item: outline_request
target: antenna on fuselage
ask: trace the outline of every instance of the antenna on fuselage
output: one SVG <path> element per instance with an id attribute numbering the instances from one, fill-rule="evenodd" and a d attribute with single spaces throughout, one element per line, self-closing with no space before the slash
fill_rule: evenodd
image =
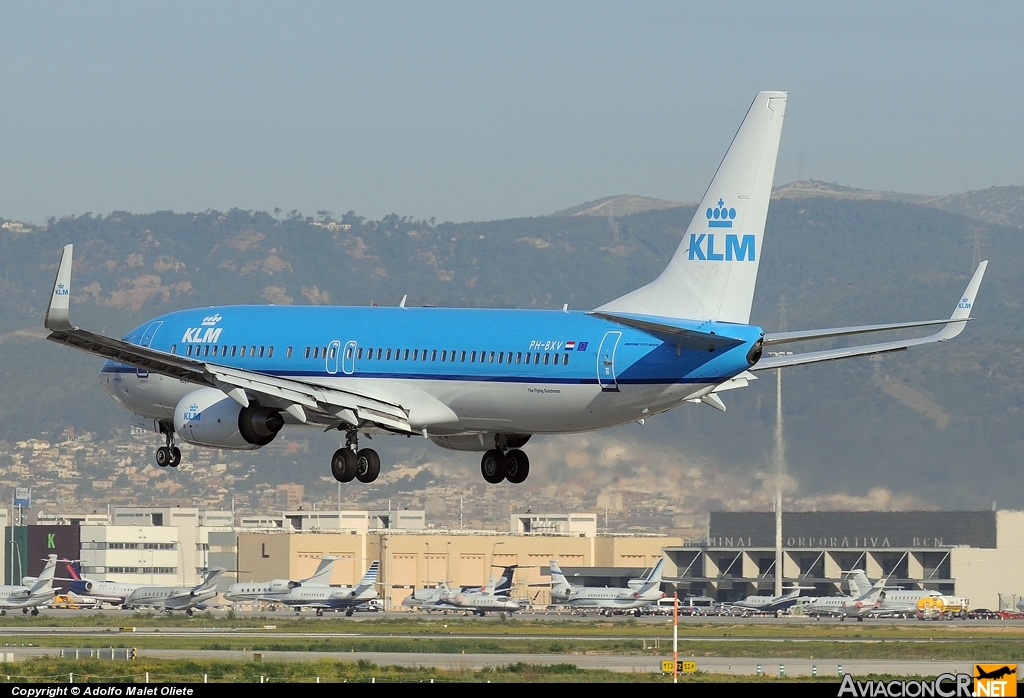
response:
<path id="1" fill-rule="evenodd" d="M 399 307 L 404 309 L 406 308 L 407 294 L 405 294 L 402 299 L 399 305 Z"/>

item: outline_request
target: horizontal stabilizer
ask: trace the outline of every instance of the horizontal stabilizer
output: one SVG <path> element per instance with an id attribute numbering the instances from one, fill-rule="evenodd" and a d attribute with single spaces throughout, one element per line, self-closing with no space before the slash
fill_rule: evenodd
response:
<path id="1" fill-rule="evenodd" d="M 680 349 L 703 351 L 713 351 L 722 347 L 729 347 L 742 344 L 742 340 L 713 333 L 704 332 L 667 323 L 672 319 L 597 311 L 590 311 L 590 315 L 640 330 Z"/>
<path id="2" fill-rule="evenodd" d="M 987 260 L 980 263 L 952 314 L 948 320 L 843 328 L 817 331 L 824 333 L 820 337 L 835 336 L 865 332 L 933 325 L 943 325 L 939 331 L 923 337 L 864 345 L 852 347 L 793 354 L 788 353 L 765 357 L 749 370 L 760 371 L 853 357 L 879 354 L 905 350 L 910 347 L 952 339 L 962 332 L 967 322 L 987 267 Z M 805 336 L 798 339 L 779 340 L 775 343 L 818 338 Z M 865 327 L 882 328 L 864 330 Z M 806 333 L 784 333 L 788 335 Z"/>

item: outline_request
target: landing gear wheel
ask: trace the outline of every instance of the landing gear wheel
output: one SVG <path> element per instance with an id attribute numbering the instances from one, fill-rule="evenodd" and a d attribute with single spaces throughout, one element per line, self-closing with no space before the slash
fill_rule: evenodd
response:
<path id="1" fill-rule="evenodd" d="M 356 471 L 355 476 L 360 482 L 367 483 L 371 483 L 378 477 L 380 469 L 380 458 L 376 451 L 370 448 L 360 449 L 356 454 Z"/>
<path id="2" fill-rule="evenodd" d="M 510 483 L 519 484 L 523 482 L 527 479 L 529 472 L 529 458 L 523 451 L 516 449 L 508 452 L 505 457 L 506 478 Z"/>
<path id="3" fill-rule="evenodd" d="M 180 464 L 181 460 L 181 452 L 179 448 L 175 446 L 170 448 L 170 459 L 167 466 L 175 468 Z"/>
<path id="4" fill-rule="evenodd" d="M 317 617 L 322 617 L 323 615 L 323 610 L 318 608 L 319 609 L 316 609 L 315 613 Z"/>
<path id="5" fill-rule="evenodd" d="M 22 609 L 23 614 L 27 615 L 29 613 L 29 609 L 27 607 Z"/>
<path id="6" fill-rule="evenodd" d="M 351 617 L 353 614 L 353 610 L 352 608 L 348 608 L 345 612 L 346 617 Z"/>
<path id="7" fill-rule="evenodd" d="M 192 617 L 194 613 L 192 608 L 186 610 L 186 615 L 190 617 Z"/>
<path id="8" fill-rule="evenodd" d="M 491 449 L 484 453 L 481 462 L 481 472 L 485 481 L 491 484 L 497 484 L 503 481 L 506 476 L 505 456 L 502 452 L 496 449 Z"/>
<path id="9" fill-rule="evenodd" d="M 33 608 L 31 611 L 31 615 L 34 616 L 38 616 L 40 612 L 39 612 L 38 608 Z"/>
<path id="10" fill-rule="evenodd" d="M 346 447 L 337 450 L 332 457 L 331 466 L 332 474 L 337 481 L 345 483 L 349 482 L 356 476 L 357 468 L 357 459 L 355 454 L 351 449 Z"/>
<path id="11" fill-rule="evenodd" d="M 156 451 L 156 461 L 159 467 L 166 467 L 170 462 L 172 457 L 171 450 L 167 447 L 159 447 Z"/>

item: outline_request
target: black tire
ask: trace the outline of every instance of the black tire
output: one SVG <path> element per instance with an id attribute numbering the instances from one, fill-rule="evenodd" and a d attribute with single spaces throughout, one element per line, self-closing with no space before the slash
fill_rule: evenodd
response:
<path id="1" fill-rule="evenodd" d="M 527 454 L 520 450 L 516 449 L 508 452 L 505 457 L 506 478 L 510 483 L 519 484 L 526 480 L 529 474 L 530 463 Z"/>
<path id="2" fill-rule="evenodd" d="M 36 607 L 32 608 L 31 613 L 32 616 L 38 616 L 40 612 L 39 612 L 38 608 L 34 608 Z"/>
<path id="3" fill-rule="evenodd" d="M 192 609 L 190 608 L 188 609 L 186 609 L 186 615 L 190 617 L 193 616 L 194 613 Z"/>
<path id="4" fill-rule="evenodd" d="M 492 449 L 485 452 L 481 460 L 481 473 L 486 482 L 493 484 L 498 484 L 506 478 L 505 457 L 498 449 Z"/>
<path id="5" fill-rule="evenodd" d="M 356 476 L 357 462 L 355 453 L 350 448 L 346 447 L 337 450 L 334 454 L 331 461 L 331 469 L 333 477 L 340 482 L 346 483 L 351 481 Z"/>
<path id="6" fill-rule="evenodd" d="M 346 617 L 352 617 L 353 613 L 353 609 L 352 608 L 348 608 L 345 612 Z"/>
<path id="7" fill-rule="evenodd" d="M 159 447 L 156 451 L 156 462 L 159 467 L 166 467 L 169 463 L 171 459 L 171 453 L 169 448 L 165 447 Z"/>
<path id="8" fill-rule="evenodd" d="M 366 483 L 371 483 L 378 477 L 380 470 L 380 460 L 379 456 L 375 450 L 370 448 L 360 449 L 356 455 L 356 473 L 355 477 L 361 482 Z"/>
<path id="9" fill-rule="evenodd" d="M 172 447 L 170 450 L 170 459 L 168 465 L 170 467 L 177 468 L 181 461 L 181 450 L 177 447 Z"/>

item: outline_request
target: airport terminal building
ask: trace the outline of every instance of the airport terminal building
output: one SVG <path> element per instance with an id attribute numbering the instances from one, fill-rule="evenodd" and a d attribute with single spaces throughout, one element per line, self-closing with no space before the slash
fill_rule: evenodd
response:
<path id="1" fill-rule="evenodd" d="M 841 577 L 844 570 L 863 569 L 872 580 L 888 576 L 890 585 L 911 589 L 929 589 L 968 598 L 973 609 L 1013 605 L 1024 592 L 1024 511 L 941 512 L 937 511 L 869 512 L 796 512 L 783 514 L 783 580 L 785 585 L 796 584 L 810 588 L 806 595 L 828 596 L 847 592 Z M 665 579 L 683 595 L 709 596 L 726 602 L 757 594 L 773 594 L 775 578 L 775 514 L 768 512 L 711 512 L 706 538 L 699 543 L 665 548 L 669 564 Z"/>

